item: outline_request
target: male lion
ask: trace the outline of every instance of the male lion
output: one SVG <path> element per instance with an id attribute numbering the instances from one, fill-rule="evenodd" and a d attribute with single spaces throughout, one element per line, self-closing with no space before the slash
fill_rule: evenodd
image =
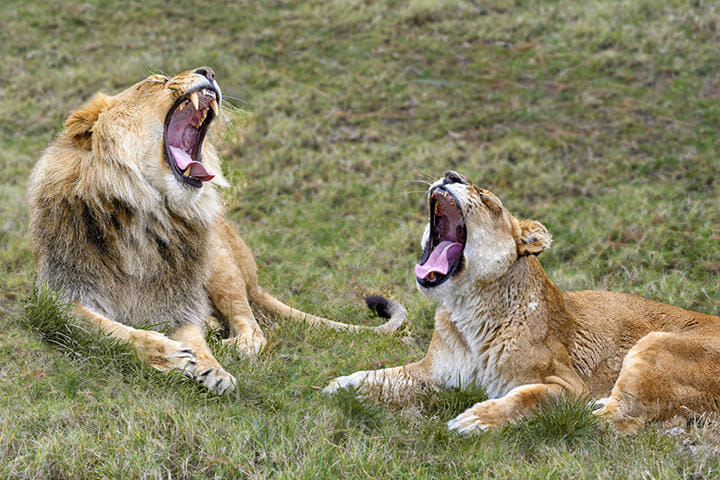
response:
<path id="1" fill-rule="evenodd" d="M 233 389 L 237 381 L 219 365 L 206 344 L 204 326 L 215 310 L 226 320 L 230 336 L 226 341 L 248 355 L 258 353 L 266 342 L 247 299 L 266 312 L 335 328 L 355 331 L 366 327 L 386 334 L 398 328 L 406 315 L 401 305 L 381 299 L 374 306 L 391 319 L 378 327 L 353 326 L 321 318 L 290 308 L 263 290 L 258 283 L 255 262 L 249 248 L 221 215 L 222 202 L 216 188 L 229 185 L 223 177 L 216 151 L 206 139 L 208 128 L 220 111 L 221 91 L 209 66 L 171 76 L 153 75 L 113 97 L 98 93 L 86 106 L 69 116 L 60 135 L 47 149 L 31 174 L 29 185 L 30 233 L 36 261 L 38 286 L 45 283 L 74 303 L 74 313 L 100 330 L 134 346 L 143 360 L 160 370 L 180 370 L 218 394 Z M 160 324 L 172 332 L 169 338 L 161 333 L 135 328 L 147 324 Z"/>
<path id="2" fill-rule="evenodd" d="M 550 395 L 588 395 L 598 400 L 598 414 L 607 416 L 620 431 L 630 433 L 649 420 L 666 418 L 689 411 L 720 411 L 720 318 L 629 295 L 603 291 L 560 291 L 546 276 L 537 256 L 551 244 L 551 236 L 543 225 L 534 221 L 517 221 L 491 192 L 478 187 L 454 171 L 432 185 L 429 191 L 430 219 L 423 236 L 423 256 L 415 271 L 418 288 L 425 296 L 438 301 L 434 332 L 425 359 L 404 366 L 371 371 L 361 371 L 332 381 L 326 392 L 348 387 L 395 402 L 418 388 L 458 387 L 475 383 L 483 386 L 491 399 L 477 404 L 448 423 L 449 428 L 462 432 L 499 426 L 523 417 Z"/>

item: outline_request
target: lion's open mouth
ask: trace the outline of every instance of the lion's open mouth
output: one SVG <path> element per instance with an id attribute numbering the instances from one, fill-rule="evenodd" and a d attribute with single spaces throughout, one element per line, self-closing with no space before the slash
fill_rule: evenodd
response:
<path id="1" fill-rule="evenodd" d="M 191 90 L 179 99 L 170 109 L 165 121 L 165 148 L 167 160 L 172 171 L 179 180 L 193 187 L 200 188 L 203 182 L 212 180 L 215 174 L 207 169 L 203 164 L 201 155 L 203 141 L 209 126 L 218 112 L 219 93 L 210 83 Z"/>
<path id="2" fill-rule="evenodd" d="M 462 212 L 458 206 L 458 202 L 451 192 L 441 185 L 435 188 L 431 193 L 429 202 L 430 212 L 430 234 L 420 262 L 415 267 L 415 273 L 418 283 L 422 286 L 428 288 L 437 286 L 459 271 L 462 263 L 463 253 L 466 241 L 466 229 Z"/>

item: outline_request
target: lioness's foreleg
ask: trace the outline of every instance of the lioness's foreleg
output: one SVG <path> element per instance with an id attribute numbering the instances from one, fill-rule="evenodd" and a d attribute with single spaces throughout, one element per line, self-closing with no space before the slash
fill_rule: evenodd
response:
<path id="1" fill-rule="evenodd" d="M 679 414 L 708 411 L 720 412 L 720 338 L 712 333 L 705 335 L 663 332 L 653 332 L 640 339 L 626 355 L 620 373 L 609 398 L 598 401 L 600 407 L 596 414 L 607 417 L 622 433 L 632 433 L 648 421 L 666 419 Z"/>
<path id="2" fill-rule="evenodd" d="M 368 396 L 387 403 L 405 403 L 418 393 L 429 388 L 436 389 L 437 387 L 431 380 L 424 360 L 407 365 L 377 370 L 359 371 L 347 376 L 338 377 L 331 381 L 323 391 L 325 393 L 334 393 L 341 389 L 355 388 L 362 396 Z"/>
<path id="3" fill-rule="evenodd" d="M 176 329 L 172 336 L 174 339 L 192 348 L 196 356 L 197 361 L 194 378 L 210 390 L 216 393 L 220 394 L 234 390 L 237 383 L 236 378 L 224 370 L 214 357 L 207 344 L 202 327 L 194 324 L 183 324 Z"/>
<path id="4" fill-rule="evenodd" d="M 129 344 L 133 346 L 142 360 L 149 365 L 162 371 L 175 370 L 182 371 L 186 376 L 193 377 L 197 360 L 196 356 L 192 349 L 178 341 L 171 340 L 164 335 L 153 331 L 137 329 L 112 320 L 89 309 L 78 302 L 74 305 L 73 313 L 77 316 L 105 333 L 118 340 Z"/>
<path id="5" fill-rule="evenodd" d="M 563 385 L 555 383 L 547 384 L 532 384 L 519 386 L 513 389 L 501 398 L 487 400 L 476 404 L 455 418 L 448 422 L 448 428 L 463 433 L 468 433 L 478 430 L 485 430 L 495 427 L 499 427 L 508 422 L 519 420 L 528 414 L 550 396 L 557 396 L 566 391 Z"/>

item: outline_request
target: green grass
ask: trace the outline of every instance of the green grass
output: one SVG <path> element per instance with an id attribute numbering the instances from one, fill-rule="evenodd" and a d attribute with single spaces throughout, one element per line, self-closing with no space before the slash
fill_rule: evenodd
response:
<path id="1" fill-rule="evenodd" d="M 497 194 L 517 216 L 542 220 L 556 240 L 542 260 L 549 276 L 563 289 L 601 288 L 629 292 L 713 314 L 720 314 L 720 136 L 720 65 L 717 54 L 720 8 L 712 1 L 444 1 L 170 2 L 8 2 L 2 3 L 0 111 L 0 477 L 6 478 L 476 478 L 712 478 L 720 469 L 720 430 L 711 422 L 699 422 L 678 438 L 663 436 L 664 426 L 650 426 L 630 439 L 589 424 L 586 410 L 571 402 L 506 430 L 465 438 L 446 431 L 445 422 L 475 398 L 463 392 L 440 392 L 406 408 L 386 407 L 345 397 L 325 397 L 319 391 L 333 376 L 420 359 L 432 333 L 433 304 L 416 293 L 411 275 L 425 218 L 422 182 L 455 168 Z M 268 317 L 262 323 L 270 346 L 256 359 L 242 359 L 221 348 L 217 357 L 238 379 L 237 391 L 224 399 L 208 395 L 188 381 L 159 374 L 140 365 L 126 349 L 85 333 L 47 296 L 32 301 L 33 263 L 27 236 L 26 183 L 31 168 L 66 116 L 99 90 L 114 94 L 154 71 L 172 72 L 211 64 L 228 99 L 252 116 L 227 115 L 235 121 L 215 130 L 214 137 L 234 186 L 224 194 L 229 218 L 255 252 L 263 285 L 291 305 L 341 321 L 372 323 L 360 300 L 367 293 L 387 293 L 405 304 L 411 314 L 403 338 L 333 332 Z M 44 327 L 62 326 L 53 337 Z"/>

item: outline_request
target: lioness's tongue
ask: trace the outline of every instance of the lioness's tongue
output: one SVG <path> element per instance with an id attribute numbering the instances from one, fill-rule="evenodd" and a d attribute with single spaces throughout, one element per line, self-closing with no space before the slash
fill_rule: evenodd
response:
<path id="1" fill-rule="evenodd" d="M 447 241 L 443 241 L 434 248 L 424 265 L 417 264 L 415 267 L 415 274 L 417 278 L 424 279 L 434 272 L 443 275 L 447 274 L 452 264 L 460 253 L 463 247 L 461 243 Z"/>
<path id="2" fill-rule="evenodd" d="M 170 149 L 177 165 L 181 172 L 183 172 L 189 167 L 191 168 L 190 172 L 190 176 L 202 181 L 210 181 L 215 177 L 214 173 L 207 171 L 205 167 L 201 162 L 193 161 L 187 152 L 181 148 L 170 146 Z"/>

